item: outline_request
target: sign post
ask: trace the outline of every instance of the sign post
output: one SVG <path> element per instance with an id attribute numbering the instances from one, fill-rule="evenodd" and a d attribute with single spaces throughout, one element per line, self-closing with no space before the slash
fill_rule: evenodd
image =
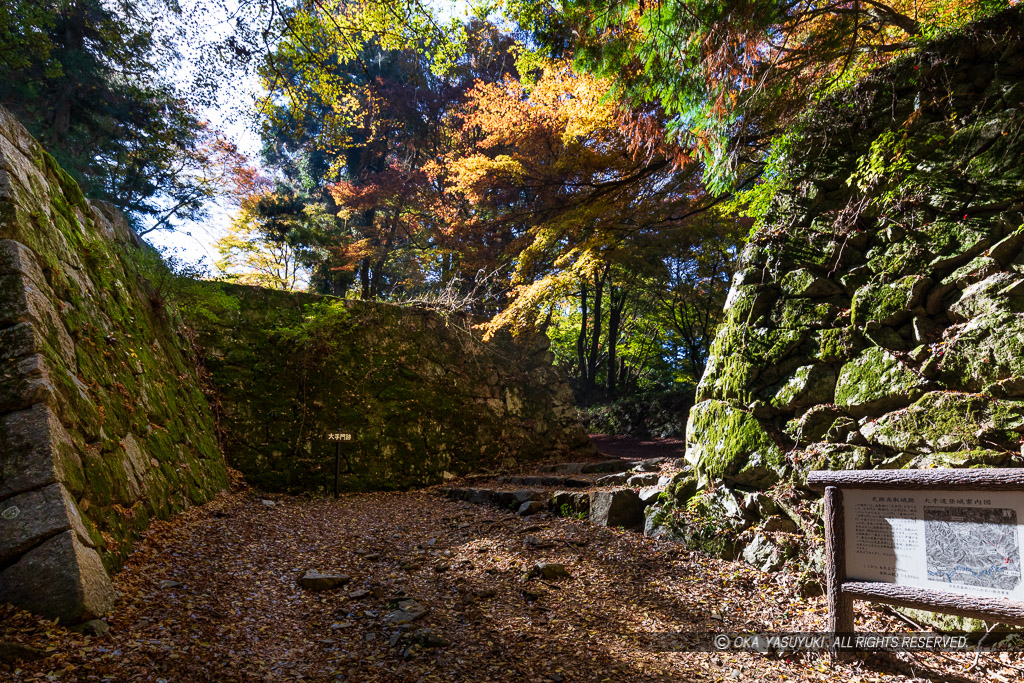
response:
<path id="1" fill-rule="evenodd" d="M 354 436 L 350 433 L 338 432 L 330 432 L 327 436 L 327 441 L 335 443 L 334 480 L 334 498 L 338 498 L 339 494 L 339 485 L 341 470 L 341 446 L 342 442 L 351 442 Z"/>
<path id="2" fill-rule="evenodd" d="M 854 630 L 853 600 L 864 600 L 902 607 L 923 609 L 1008 624 L 1024 625 L 1024 581 L 1021 546 L 1024 536 L 1024 469 L 997 468 L 989 469 L 869 470 L 861 471 L 812 471 L 807 478 L 809 487 L 824 491 L 827 595 L 830 629 L 835 636 L 850 636 Z"/>

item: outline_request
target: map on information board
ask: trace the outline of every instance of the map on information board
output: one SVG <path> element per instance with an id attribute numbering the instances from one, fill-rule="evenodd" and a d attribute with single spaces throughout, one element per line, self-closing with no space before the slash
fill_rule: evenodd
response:
<path id="1" fill-rule="evenodd" d="M 980 586 L 1010 591 L 1020 584 L 1020 551 L 1018 539 L 1016 510 L 1009 508 L 996 508 L 940 506 L 924 506 L 925 543 L 928 577 L 933 580 L 964 586 Z"/>
<path id="2" fill-rule="evenodd" d="M 846 573 L 850 580 L 875 581 L 974 595 L 1024 600 L 1024 583 L 1022 579 L 1020 541 L 1024 536 L 1024 492 L 981 492 L 910 490 L 870 490 L 848 489 L 843 491 Z"/>

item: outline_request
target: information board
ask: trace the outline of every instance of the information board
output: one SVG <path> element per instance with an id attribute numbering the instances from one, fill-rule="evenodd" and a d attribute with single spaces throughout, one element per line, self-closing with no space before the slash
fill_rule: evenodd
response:
<path id="1" fill-rule="evenodd" d="M 1002 598 L 1024 601 L 1024 586 L 1021 575 L 1021 540 L 1024 536 L 1024 493 L 1006 491 L 896 490 L 891 489 L 849 489 L 844 491 L 844 530 L 847 579 L 853 581 L 875 581 L 975 596 Z"/>

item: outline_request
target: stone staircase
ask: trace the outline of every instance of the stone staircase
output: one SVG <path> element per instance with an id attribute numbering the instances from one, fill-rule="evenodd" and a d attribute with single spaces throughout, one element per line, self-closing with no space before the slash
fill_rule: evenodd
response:
<path id="1" fill-rule="evenodd" d="M 453 499 L 515 512 L 524 516 L 538 515 L 586 518 L 596 525 L 643 530 L 646 509 L 655 502 L 676 473 L 686 466 L 681 459 L 659 458 L 636 460 L 615 458 L 593 462 L 563 463 L 545 466 L 532 473 L 506 476 L 477 475 L 459 482 L 467 485 L 439 488 L 439 493 Z"/>

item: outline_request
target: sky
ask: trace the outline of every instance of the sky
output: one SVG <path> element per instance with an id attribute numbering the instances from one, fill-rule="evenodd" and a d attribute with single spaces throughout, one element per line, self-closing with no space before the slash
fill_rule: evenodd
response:
<path id="1" fill-rule="evenodd" d="M 231 81 L 222 83 L 216 104 L 200 109 L 200 116 L 209 122 L 213 128 L 221 131 L 255 164 L 259 162 L 260 140 L 254 129 L 254 122 L 248 114 L 252 109 L 250 105 L 261 89 L 256 74 L 237 72 Z M 235 209 L 222 199 L 209 205 L 207 218 L 196 221 L 179 221 L 174 231 L 160 230 L 144 235 L 147 241 L 189 263 L 203 263 L 212 273 L 218 256 L 215 242 L 226 233 Z M 233 32 L 232 22 L 244 18 L 238 11 L 238 0 L 184 0 L 181 4 L 184 16 L 190 18 L 194 25 L 201 27 L 201 34 L 182 45 L 182 60 L 173 79 L 186 89 L 192 78 L 193 66 L 201 55 L 202 46 L 226 37 Z"/>

